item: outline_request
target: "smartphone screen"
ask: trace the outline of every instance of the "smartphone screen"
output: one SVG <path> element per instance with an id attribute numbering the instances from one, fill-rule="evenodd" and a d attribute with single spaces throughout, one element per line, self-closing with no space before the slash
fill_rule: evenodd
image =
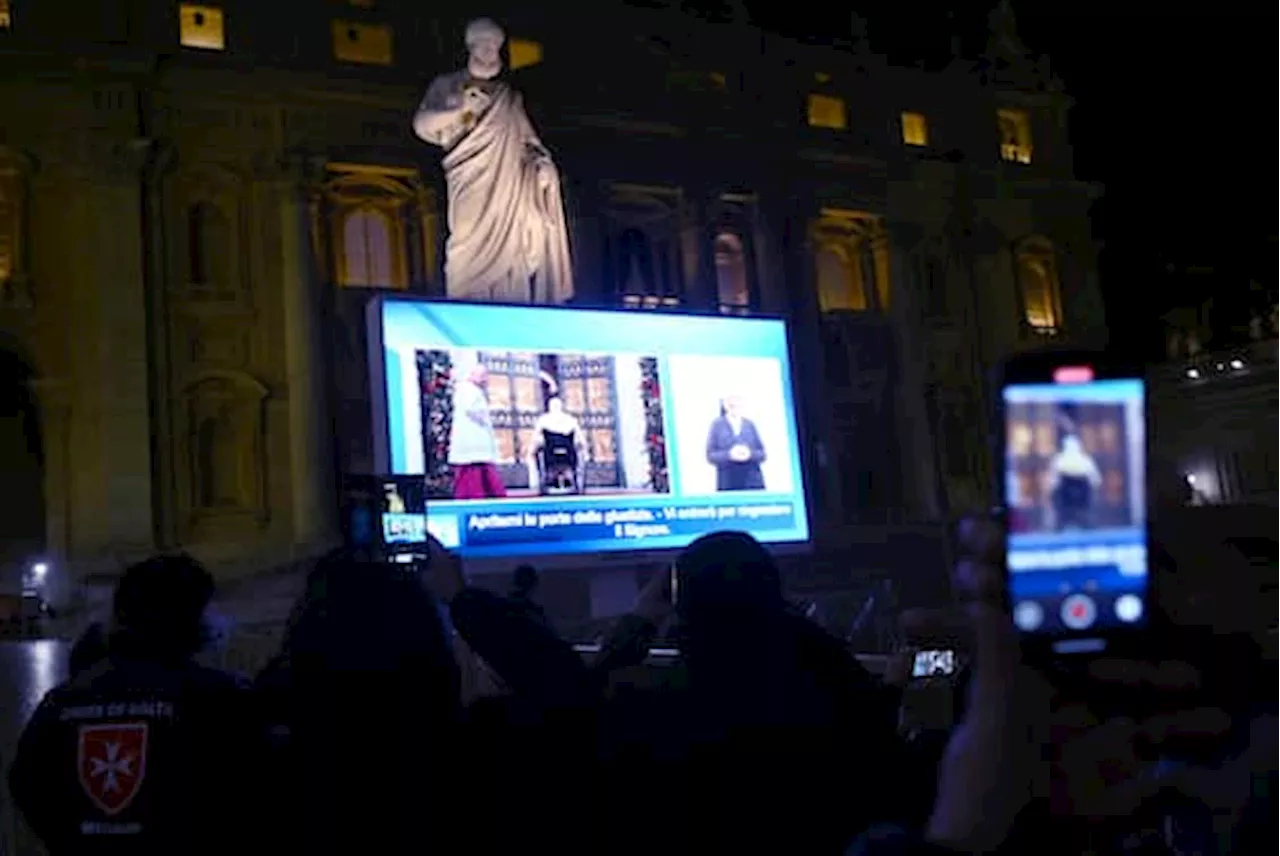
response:
<path id="1" fill-rule="evenodd" d="M 915 653 L 912 669 L 912 678 L 924 678 L 953 675 L 956 670 L 956 655 L 954 650 L 922 650 Z"/>
<path id="2" fill-rule="evenodd" d="M 1146 618 L 1148 577 L 1145 384 L 1140 376 L 1118 376 L 1095 365 L 1058 363 L 1043 365 L 1038 372 L 1013 372 L 1002 387 L 1005 439 L 1004 450 L 1007 586 L 1014 622 L 1023 633 L 1066 638 L 1054 643 L 1059 652 L 1071 653 L 1070 645 L 1089 640 L 1100 647 L 1108 633 L 1139 628 Z"/>

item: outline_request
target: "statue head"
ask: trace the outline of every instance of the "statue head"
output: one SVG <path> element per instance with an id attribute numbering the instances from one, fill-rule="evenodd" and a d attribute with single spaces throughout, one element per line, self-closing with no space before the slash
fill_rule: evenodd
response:
<path id="1" fill-rule="evenodd" d="M 469 22 L 465 32 L 465 42 L 470 55 L 468 69 L 475 77 L 488 78 L 496 76 L 502 69 L 500 50 L 505 40 L 505 34 L 499 25 L 490 18 L 480 18 Z"/>
<path id="2" fill-rule="evenodd" d="M 547 412 L 553 414 L 560 414 L 563 410 L 563 403 L 559 397 L 551 397 L 547 403 Z"/>

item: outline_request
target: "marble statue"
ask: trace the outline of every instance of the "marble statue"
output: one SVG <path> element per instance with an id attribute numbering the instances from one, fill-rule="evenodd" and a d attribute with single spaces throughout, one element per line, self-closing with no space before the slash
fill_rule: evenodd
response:
<path id="1" fill-rule="evenodd" d="M 503 67 L 499 51 L 506 37 L 500 27 L 490 19 L 477 19 L 467 26 L 465 39 L 469 54 L 467 69 L 437 77 L 429 87 L 412 121 L 418 138 L 442 148 L 448 195 L 448 235 L 445 257 L 445 283 L 449 297 L 489 301 L 559 303 L 571 298 L 574 290 L 566 220 L 557 168 L 526 114 L 520 94 L 498 76 Z"/>

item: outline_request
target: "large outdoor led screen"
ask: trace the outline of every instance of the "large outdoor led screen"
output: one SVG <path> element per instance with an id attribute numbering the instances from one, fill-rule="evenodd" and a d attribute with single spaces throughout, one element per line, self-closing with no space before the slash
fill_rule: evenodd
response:
<path id="1" fill-rule="evenodd" d="M 723 529 L 748 531 L 764 542 L 789 545 L 809 541 L 786 328 L 782 320 L 462 303 L 386 298 L 371 305 L 370 330 L 374 388 L 386 392 L 374 418 L 380 469 L 401 485 L 421 485 L 421 489 L 391 488 L 383 521 L 385 539 L 392 544 L 422 541 L 424 529 L 469 559 L 681 548 L 702 533 Z"/>

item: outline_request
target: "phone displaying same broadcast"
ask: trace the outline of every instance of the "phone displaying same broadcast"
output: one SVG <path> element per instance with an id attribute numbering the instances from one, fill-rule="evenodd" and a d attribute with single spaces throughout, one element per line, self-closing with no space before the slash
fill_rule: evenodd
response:
<path id="1" fill-rule="evenodd" d="M 1011 383 L 1002 389 L 1005 430 L 1005 502 L 1008 530 L 1006 549 L 1008 592 L 1015 624 L 1022 632 L 1058 636 L 1102 635 L 1110 631 L 1140 627 L 1146 617 L 1148 555 L 1147 534 L 1145 389 L 1143 379 L 1132 377 L 1096 377 L 1092 368 L 1058 368 L 1047 382 Z"/>

